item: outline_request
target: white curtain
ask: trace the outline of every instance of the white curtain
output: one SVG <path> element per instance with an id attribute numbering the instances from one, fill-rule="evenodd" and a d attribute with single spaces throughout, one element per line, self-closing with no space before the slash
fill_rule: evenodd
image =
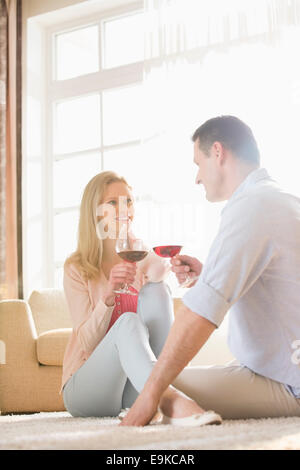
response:
<path id="1" fill-rule="evenodd" d="M 145 192 L 154 195 L 154 203 L 160 211 L 155 223 L 153 216 L 150 231 L 155 239 L 183 239 L 186 250 L 204 259 L 218 227 L 220 211 L 224 204 L 208 204 L 203 191 L 195 185 L 196 168 L 193 163 L 193 148 L 191 136 L 196 128 L 209 118 L 224 114 L 236 115 L 250 125 L 257 139 L 261 151 L 262 163 L 277 180 L 290 191 L 300 195 L 299 173 L 300 167 L 300 152 L 298 143 L 300 131 L 300 0 L 145 0 L 145 16 L 144 121 L 144 133 L 143 152 L 147 158 Z"/>

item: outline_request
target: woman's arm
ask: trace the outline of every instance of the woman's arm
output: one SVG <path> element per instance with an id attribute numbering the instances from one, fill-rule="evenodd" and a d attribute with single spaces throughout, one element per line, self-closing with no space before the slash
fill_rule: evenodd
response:
<path id="1" fill-rule="evenodd" d="M 77 269 L 72 264 L 64 268 L 64 289 L 67 302 L 72 319 L 73 329 L 79 339 L 82 349 L 89 355 L 104 337 L 108 328 L 114 306 L 107 306 L 101 297 L 93 310 L 89 295 L 87 282 L 82 277 Z"/>

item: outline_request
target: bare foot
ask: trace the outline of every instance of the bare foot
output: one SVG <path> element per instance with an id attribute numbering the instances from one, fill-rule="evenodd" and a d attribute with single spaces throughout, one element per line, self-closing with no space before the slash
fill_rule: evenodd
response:
<path id="1" fill-rule="evenodd" d="M 166 391 L 161 397 L 159 406 L 164 415 L 169 417 L 176 418 L 181 418 L 193 415 L 199 413 L 204 413 L 204 410 L 193 400 L 181 392 L 173 388 L 169 387 Z"/>

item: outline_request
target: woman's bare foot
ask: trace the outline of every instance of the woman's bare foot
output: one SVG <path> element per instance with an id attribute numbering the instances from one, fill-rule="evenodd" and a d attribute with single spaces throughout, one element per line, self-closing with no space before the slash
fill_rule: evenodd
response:
<path id="1" fill-rule="evenodd" d="M 159 405 L 161 410 L 164 415 L 173 418 L 183 418 L 195 414 L 200 413 L 204 413 L 204 410 L 193 400 L 181 392 L 173 388 L 169 387 L 164 393 L 161 397 Z"/>

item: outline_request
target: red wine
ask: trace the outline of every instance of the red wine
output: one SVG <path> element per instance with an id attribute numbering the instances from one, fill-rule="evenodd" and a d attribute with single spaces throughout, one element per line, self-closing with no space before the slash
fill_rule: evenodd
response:
<path id="1" fill-rule="evenodd" d="M 169 245 L 167 246 L 158 246 L 153 248 L 154 251 L 158 256 L 163 257 L 172 257 L 181 252 L 182 246 L 178 245 Z"/>
<path id="2" fill-rule="evenodd" d="M 128 250 L 126 251 L 122 251 L 117 254 L 123 259 L 123 260 L 134 263 L 140 261 L 146 257 L 148 253 L 147 251 L 137 250 Z"/>

